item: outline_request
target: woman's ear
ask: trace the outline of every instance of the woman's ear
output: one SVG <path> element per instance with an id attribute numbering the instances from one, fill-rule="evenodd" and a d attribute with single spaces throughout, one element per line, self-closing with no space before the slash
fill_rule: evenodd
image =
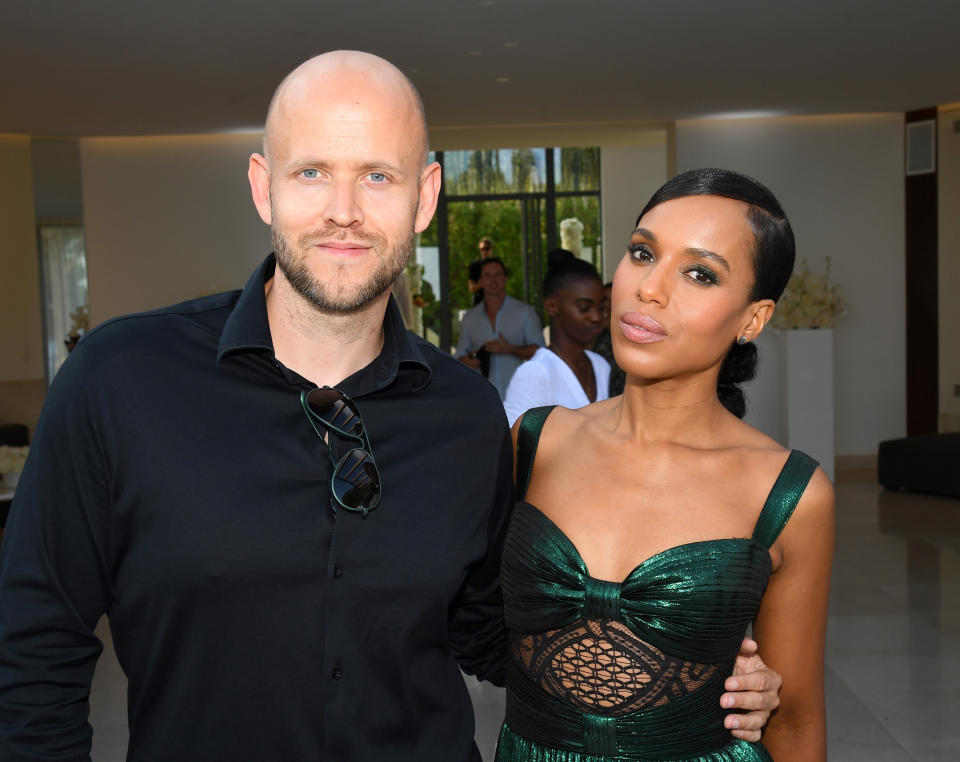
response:
<path id="1" fill-rule="evenodd" d="M 775 309 L 775 302 L 769 299 L 765 299 L 751 303 L 747 309 L 746 320 L 737 338 L 744 337 L 748 341 L 753 341 L 761 334 L 765 326 L 772 317 Z"/>

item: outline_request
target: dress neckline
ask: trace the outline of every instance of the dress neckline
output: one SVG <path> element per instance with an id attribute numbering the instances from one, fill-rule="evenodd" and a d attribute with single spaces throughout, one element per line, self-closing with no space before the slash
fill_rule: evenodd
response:
<path id="1" fill-rule="evenodd" d="M 740 545 L 746 543 L 760 546 L 764 551 L 769 551 L 757 539 L 750 537 L 715 538 L 704 540 L 691 541 L 670 546 L 649 556 L 634 566 L 622 580 L 606 580 L 594 577 L 590 574 L 588 566 L 575 544 L 569 537 L 550 517 L 534 504 L 525 499 L 518 502 L 529 507 L 543 520 L 547 523 L 573 554 L 583 569 L 586 576 L 596 581 L 622 585 L 649 566 L 679 551 L 702 545 L 722 543 Z"/>

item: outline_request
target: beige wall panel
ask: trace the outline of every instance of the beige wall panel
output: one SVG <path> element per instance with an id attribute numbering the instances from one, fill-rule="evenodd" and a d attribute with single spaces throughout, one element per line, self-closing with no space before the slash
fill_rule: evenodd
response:
<path id="1" fill-rule="evenodd" d="M 43 379 L 42 313 L 35 224 L 30 139 L 26 136 L 0 135 L 0 253 L 0 381 Z"/>
<path id="2" fill-rule="evenodd" d="M 213 292 L 242 287 L 255 265 L 270 251 L 269 229 L 260 221 L 251 199 L 246 175 L 249 153 L 260 150 L 260 134 L 137 138 L 93 138 L 80 141 L 91 325 L 117 315 L 154 308 Z"/>
<path id="3" fill-rule="evenodd" d="M 955 396 L 954 390 L 960 383 L 960 339 L 957 329 L 960 324 L 960 230 L 960 127 L 954 128 L 955 124 L 960 125 L 960 107 L 942 110 L 939 115 L 938 134 L 938 208 L 939 242 L 939 380 L 940 398 L 939 405 L 941 430 L 960 430 L 960 397 Z"/>

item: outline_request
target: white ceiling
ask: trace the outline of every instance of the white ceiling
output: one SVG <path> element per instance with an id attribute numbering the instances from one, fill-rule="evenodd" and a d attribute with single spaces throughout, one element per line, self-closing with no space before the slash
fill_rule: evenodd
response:
<path id="1" fill-rule="evenodd" d="M 190 133 L 259 127 L 273 88 L 290 69 L 309 56 L 332 48 L 358 48 L 384 55 L 409 74 L 423 94 L 431 126 L 666 120 L 734 112 L 798 114 L 903 111 L 960 100 L 960 0 L 525 0 L 7 0 L 0 0 L 0 132 L 71 136 Z"/>

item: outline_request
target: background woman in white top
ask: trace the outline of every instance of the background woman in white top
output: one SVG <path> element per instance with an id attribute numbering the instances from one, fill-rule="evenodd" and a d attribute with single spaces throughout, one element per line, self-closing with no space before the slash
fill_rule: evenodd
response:
<path id="1" fill-rule="evenodd" d="M 609 363 L 601 356 L 588 350 L 603 328 L 602 304 L 604 297 L 602 280 L 593 265 L 564 249 L 555 249 L 548 254 L 548 268 L 543 283 L 544 304 L 550 320 L 550 344 L 546 349 L 541 348 L 513 374 L 505 398 L 504 405 L 511 426 L 522 413 L 533 407 L 555 404 L 574 409 L 607 398 L 610 369 Z"/>

